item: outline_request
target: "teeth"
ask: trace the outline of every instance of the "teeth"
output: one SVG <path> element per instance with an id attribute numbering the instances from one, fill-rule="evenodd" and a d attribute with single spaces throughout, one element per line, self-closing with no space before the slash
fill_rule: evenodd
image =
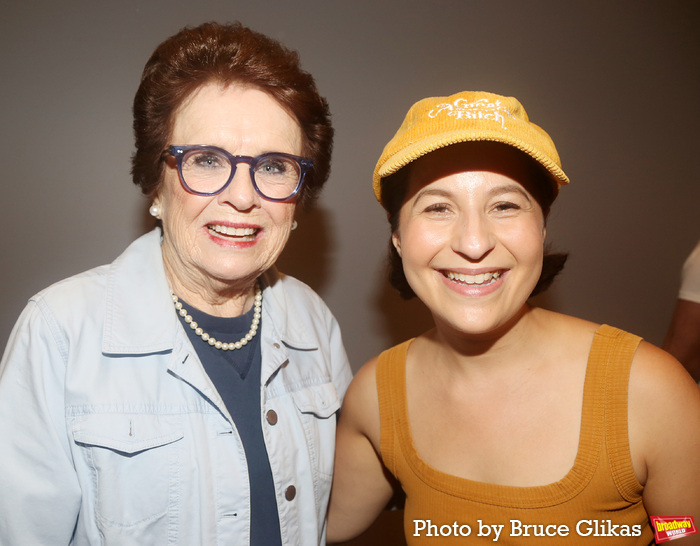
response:
<path id="1" fill-rule="evenodd" d="M 447 272 L 445 276 L 451 280 L 470 285 L 480 285 L 487 284 L 500 278 L 501 274 L 500 272 L 491 272 L 474 275 L 470 275 L 451 272 Z"/>
<path id="2" fill-rule="evenodd" d="M 257 231 L 253 228 L 237 228 L 219 225 L 210 225 L 209 229 L 218 233 L 229 236 L 241 237 L 245 237 L 254 235 Z"/>

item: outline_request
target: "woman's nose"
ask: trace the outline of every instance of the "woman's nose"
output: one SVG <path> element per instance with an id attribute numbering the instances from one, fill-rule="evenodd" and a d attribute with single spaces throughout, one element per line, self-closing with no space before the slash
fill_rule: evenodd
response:
<path id="1" fill-rule="evenodd" d="M 252 209 L 259 205 L 259 197 L 253 185 L 249 165 L 243 163 L 236 165 L 236 170 L 232 179 L 228 186 L 219 195 L 220 201 L 232 205 L 236 210 L 245 211 Z"/>
<path id="2" fill-rule="evenodd" d="M 478 262 L 487 256 L 495 246 L 495 236 L 488 220 L 481 215 L 471 215 L 462 221 L 455 224 L 453 236 L 452 250 L 462 255 L 471 261 Z"/>

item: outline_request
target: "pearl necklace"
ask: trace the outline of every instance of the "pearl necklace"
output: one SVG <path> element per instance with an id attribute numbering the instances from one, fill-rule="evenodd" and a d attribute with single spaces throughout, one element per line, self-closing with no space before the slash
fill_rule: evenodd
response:
<path id="1" fill-rule="evenodd" d="M 260 322 L 262 301 L 262 293 L 259 285 L 256 285 L 256 289 L 254 301 L 254 312 L 251 327 L 248 333 L 238 341 L 229 343 L 224 343 L 216 339 L 205 332 L 202 329 L 182 305 L 177 296 L 171 291 L 172 300 L 178 313 L 190 327 L 196 335 L 211 346 L 225 351 L 239 349 L 251 341 L 256 334 Z"/>

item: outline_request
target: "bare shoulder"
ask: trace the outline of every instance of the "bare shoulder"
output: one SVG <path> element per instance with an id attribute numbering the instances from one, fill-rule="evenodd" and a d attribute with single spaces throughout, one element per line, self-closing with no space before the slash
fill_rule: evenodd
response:
<path id="1" fill-rule="evenodd" d="M 343 408 L 344 412 L 347 405 L 353 412 L 368 404 L 368 403 L 378 409 L 376 373 L 378 357 L 374 357 L 362 366 L 353 379 L 348 389 Z"/>
<path id="2" fill-rule="evenodd" d="M 647 342 L 642 341 L 634 357 L 630 374 L 630 397 L 644 397 L 647 402 L 671 407 L 690 404 L 689 409 L 693 408 L 697 409 L 700 402 L 700 390 L 695 382 L 686 370 L 673 356 L 661 349 Z"/>
<path id="3" fill-rule="evenodd" d="M 327 538 L 329 542 L 345 541 L 357 536 L 371 524 L 386 505 L 393 493 L 393 483 L 381 460 L 379 442 L 380 427 L 379 406 L 377 395 L 376 376 L 377 358 L 371 360 L 360 369 L 351 383 L 344 400 L 337 431 L 335 461 L 333 482 L 329 506 Z"/>
<path id="4" fill-rule="evenodd" d="M 582 361 L 584 365 L 587 360 L 594 334 L 600 326 L 599 324 L 575 317 L 548 310 L 537 308 L 533 314 L 538 327 L 536 332 L 543 337 L 538 342 L 542 346 L 546 346 L 552 355 L 561 361 L 571 361 L 575 359 Z"/>
<path id="5" fill-rule="evenodd" d="M 662 515 L 686 514 L 696 518 L 700 517 L 700 497 L 697 493 L 700 488 L 700 389 L 680 363 L 666 352 L 648 343 L 642 342 L 635 355 L 630 373 L 629 392 L 629 440 L 633 466 L 638 480 L 644 487 L 644 504 L 649 514 Z"/>
<path id="6" fill-rule="evenodd" d="M 660 464 L 671 465 L 675 463 L 677 469 L 684 454 L 686 459 L 694 453 L 693 465 L 697 467 L 700 432 L 700 388 L 677 360 L 661 349 L 647 342 L 642 342 L 633 358 L 629 383 L 629 438 L 635 471 L 641 483 L 645 483 L 653 471 L 654 467 Z"/>
<path id="7" fill-rule="evenodd" d="M 378 357 L 375 357 L 362 366 L 353 379 L 345 396 L 341 413 L 341 425 L 352 428 L 368 437 L 377 450 L 379 446 L 380 421 L 378 395 L 376 379 L 376 372 Z"/>
<path id="8" fill-rule="evenodd" d="M 565 338 L 571 341 L 578 340 L 583 341 L 592 339 L 593 335 L 601 325 L 597 323 L 584 319 L 551 311 L 546 311 L 546 316 L 551 322 L 555 331 L 559 331 L 566 334 Z"/>

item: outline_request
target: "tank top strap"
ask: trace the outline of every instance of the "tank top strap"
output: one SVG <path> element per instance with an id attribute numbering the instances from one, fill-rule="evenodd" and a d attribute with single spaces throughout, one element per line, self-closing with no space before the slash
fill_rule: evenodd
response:
<path id="1" fill-rule="evenodd" d="M 634 355 L 641 341 L 640 337 L 607 325 L 602 325 L 596 333 L 598 340 L 591 352 L 597 347 L 595 356 L 605 369 L 604 395 L 605 399 L 605 441 L 614 482 L 619 492 L 626 501 L 636 502 L 639 498 L 641 487 L 635 475 L 630 452 L 628 429 L 628 395 L 630 370 Z"/>
<path id="2" fill-rule="evenodd" d="M 396 459 L 395 452 L 398 427 L 407 425 L 406 418 L 403 414 L 405 395 L 405 374 L 406 356 L 411 339 L 381 353 L 378 358 L 376 372 L 376 376 L 380 417 L 380 450 L 383 462 L 392 474 L 396 475 L 395 463 Z"/>

